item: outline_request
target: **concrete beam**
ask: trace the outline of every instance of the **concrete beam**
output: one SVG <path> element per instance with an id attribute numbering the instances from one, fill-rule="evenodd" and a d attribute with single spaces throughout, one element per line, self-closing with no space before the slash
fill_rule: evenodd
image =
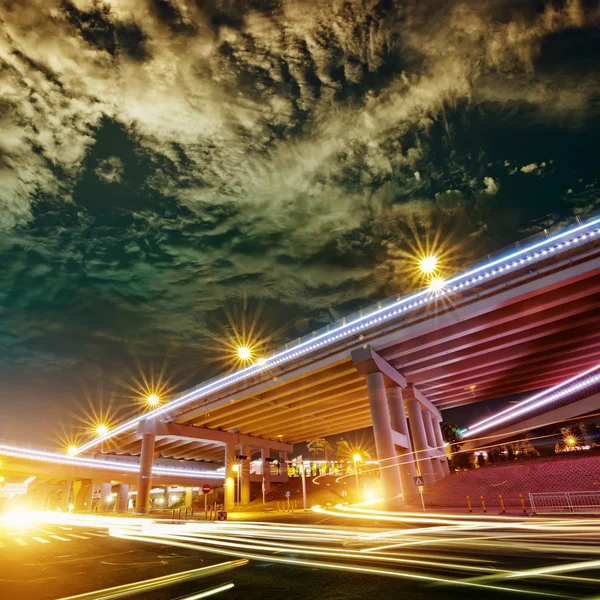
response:
<path id="1" fill-rule="evenodd" d="M 356 348 L 351 353 L 352 361 L 357 370 L 363 375 L 368 375 L 372 373 L 378 372 L 382 373 L 386 387 L 399 386 L 403 388 L 407 388 L 407 383 L 406 378 L 387 362 L 376 353 L 370 346 Z"/>
<path id="2" fill-rule="evenodd" d="M 280 451 L 293 452 L 293 446 L 286 443 L 230 432 L 190 426 L 173 423 L 156 423 L 151 427 L 151 432 L 158 436 L 170 437 L 182 439 L 188 439 L 192 441 L 204 441 L 217 443 L 223 446 L 230 444 L 237 445 L 241 444 L 253 446 L 260 448 L 268 448 Z"/>
<path id="3" fill-rule="evenodd" d="M 399 432 L 392 430 L 392 436 L 394 445 L 406 449 L 410 448 L 409 442 L 407 436 Z"/>
<path id="4" fill-rule="evenodd" d="M 416 400 L 425 408 L 430 412 L 441 420 L 442 418 L 441 412 L 432 404 L 418 388 L 411 384 L 409 391 L 412 391 L 412 397 Z"/>

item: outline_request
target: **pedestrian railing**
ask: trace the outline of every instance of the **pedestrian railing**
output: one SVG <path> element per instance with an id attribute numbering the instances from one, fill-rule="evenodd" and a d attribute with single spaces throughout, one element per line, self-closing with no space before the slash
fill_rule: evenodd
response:
<path id="1" fill-rule="evenodd" d="M 565 492 L 529 493 L 529 499 L 533 513 L 555 513 L 559 512 L 568 513 L 580 512 L 593 513 L 600 513 L 600 491 L 582 491 L 578 492 Z"/>

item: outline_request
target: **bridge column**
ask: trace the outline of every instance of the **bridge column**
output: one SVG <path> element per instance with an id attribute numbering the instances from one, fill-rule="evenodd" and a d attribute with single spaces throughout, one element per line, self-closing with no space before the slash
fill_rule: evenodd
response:
<path id="1" fill-rule="evenodd" d="M 376 448 L 385 505 L 392 509 L 402 506 L 402 487 L 398 469 L 395 458 L 396 454 L 394 444 L 383 374 L 379 372 L 373 372 L 366 375 L 366 379 Z"/>
<path id="2" fill-rule="evenodd" d="M 288 479 L 287 474 L 287 467 L 288 453 L 285 451 L 280 451 L 279 454 L 280 467 L 279 470 L 280 474 L 285 476 L 285 481 L 289 480 Z"/>
<path id="3" fill-rule="evenodd" d="M 100 504 L 100 512 L 109 512 L 113 510 L 113 505 L 111 493 L 112 493 L 112 487 L 111 483 L 101 483 Z"/>
<path id="4" fill-rule="evenodd" d="M 440 460 L 442 471 L 444 477 L 449 475 L 450 471 L 447 457 L 445 449 L 445 444 L 443 438 L 441 427 L 441 419 L 434 415 L 432 415 L 432 420 L 434 435 L 436 440 L 436 444 L 440 449 L 441 453 Z"/>
<path id="5" fill-rule="evenodd" d="M 69 505 L 70 501 L 71 493 L 72 482 L 70 480 L 66 480 L 63 484 L 63 488 L 60 494 L 60 507 L 61 511 L 66 512 L 69 510 Z"/>
<path id="6" fill-rule="evenodd" d="M 129 499 L 128 495 L 129 489 L 129 485 L 125 484 L 121 484 L 118 486 L 117 505 L 117 513 L 127 513 L 129 506 Z"/>
<path id="7" fill-rule="evenodd" d="M 262 466 L 263 472 L 263 480 L 265 494 L 271 492 L 271 463 L 265 460 L 270 457 L 270 450 L 267 448 L 262 448 L 261 451 Z"/>
<path id="8" fill-rule="evenodd" d="M 443 478 L 443 474 L 439 456 L 440 451 L 437 447 L 437 441 L 435 437 L 431 414 L 426 408 L 422 413 L 422 414 L 428 445 L 430 448 L 430 453 L 429 453 L 434 474 L 437 481 Z"/>
<path id="9" fill-rule="evenodd" d="M 155 445 L 155 435 L 152 433 L 144 433 L 142 439 L 140 462 L 140 468 L 138 478 L 136 502 L 136 512 L 142 514 L 149 513 L 150 493 L 152 482 L 152 466 L 154 461 Z"/>
<path id="10" fill-rule="evenodd" d="M 224 460 L 225 466 L 224 497 L 225 511 L 230 511 L 234 509 L 235 505 L 235 494 L 237 473 L 233 470 L 233 466 L 236 462 L 235 455 L 235 447 L 232 443 L 225 446 L 225 455 Z"/>
<path id="11" fill-rule="evenodd" d="M 87 479 L 74 482 L 74 504 L 75 510 L 80 512 L 92 510 L 92 499 L 94 487 L 92 480 Z"/>
<path id="12" fill-rule="evenodd" d="M 191 487 L 186 487 L 185 492 L 185 509 L 189 510 L 192 508 L 193 500 L 193 488 Z"/>
<path id="13" fill-rule="evenodd" d="M 240 480 L 241 484 L 240 501 L 241 505 L 248 505 L 250 502 L 250 447 L 247 445 L 241 445 L 241 455 L 247 456 L 247 458 L 240 461 L 241 475 Z"/>
<path id="14" fill-rule="evenodd" d="M 399 467 L 404 501 L 410 503 L 419 499 L 419 491 L 414 482 L 414 477 L 416 476 L 415 457 L 412 451 L 412 446 L 406 416 L 406 412 L 402 392 L 402 388 L 398 386 L 387 388 L 387 397 L 392 429 L 406 436 L 407 442 L 407 447 L 402 449 L 397 461 Z"/>
<path id="15" fill-rule="evenodd" d="M 434 481 L 434 473 L 429 454 L 429 448 L 426 435 L 420 403 L 416 400 L 410 400 L 407 407 L 410 425 L 416 452 L 417 465 L 426 485 L 431 485 Z"/>

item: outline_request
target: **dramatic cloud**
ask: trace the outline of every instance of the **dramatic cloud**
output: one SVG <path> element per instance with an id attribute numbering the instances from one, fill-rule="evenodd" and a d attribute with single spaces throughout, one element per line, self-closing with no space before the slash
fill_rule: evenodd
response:
<path id="1" fill-rule="evenodd" d="M 575 214 L 584 215 L 597 207 L 598 70 L 600 9 L 593 3 L 574 0 L 558 3 L 328 0 L 217 1 L 167 0 L 0 0 L 0 128 L 0 348 L 4 363 L 52 369 L 120 357 L 129 343 L 158 350 L 173 346 L 201 361 L 205 351 L 203 332 L 223 310 L 223 304 L 244 297 L 268 303 L 276 325 L 296 323 L 299 313 L 308 318 L 283 336 L 295 336 L 378 297 L 406 290 L 398 250 L 439 226 L 467 244 L 469 259 Z"/>
<path id="2" fill-rule="evenodd" d="M 498 185 L 492 177 L 484 177 L 483 182 L 485 186 L 486 186 L 485 191 L 487 194 L 494 195 L 499 191 L 499 187 Z"/>

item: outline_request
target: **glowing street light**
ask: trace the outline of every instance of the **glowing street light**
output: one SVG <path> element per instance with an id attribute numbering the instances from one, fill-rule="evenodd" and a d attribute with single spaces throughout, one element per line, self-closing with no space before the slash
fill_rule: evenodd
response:
<path id="1" fill-rule="evenodd" d="M 70 445 L 67 449 L 67 454 L 70 456 L 74 456 L 76 455 L 78 450 L 77 446 L 73 445 Z"/>
<path id="2" fill-rule="evenodd" d="M 572 437 L 568 437 L 570 438 L 567 438 L 567 443 L 569 446 L 573 446 L 576 445 L 576 439 Z"/>
<path id="3" fill-rule="evenodd" d="M 430 280 L 429 284 L 429 288 L 432 292 L 437 293 L 441 292 L 444 288 L 445 284 L 445 282 L 442 278 L 438 277 L 435 277 Z"/>
<path id="4" fill-rule="evenodd" d="M 98 424 L 100 425 L 97 425 L 95 430 L 96 434 L 100 437 L 106 436 L 107 435 L 109 430 L 107 426 L 103 424 Z"/>
<path id="5" fill-rule="evenodd" d="M 433 255 L 429 255 L 421 258 L 419 262 L 419 268 L 421 272 L 425 275 L 432 275 L 436 271 L 438 264 L 438 260 L 437 256 Z"/>
<path id="6" fill-rule="evenodd" d="M 237 352 L 238 358 L 242 361 L 249 361 L 252 355 L 252 351 L 249 347 L 245 346 L 240 346 L 237 348 Z"/>
<path id="7" fill-rule="evenodd" d="M 151 407 L 155 407 L 159 405 L 160 401 L 160 400 L 159 396 L 155 394 L 152 394 L 148 396 L 146 400 L 147 404 Z"/>

